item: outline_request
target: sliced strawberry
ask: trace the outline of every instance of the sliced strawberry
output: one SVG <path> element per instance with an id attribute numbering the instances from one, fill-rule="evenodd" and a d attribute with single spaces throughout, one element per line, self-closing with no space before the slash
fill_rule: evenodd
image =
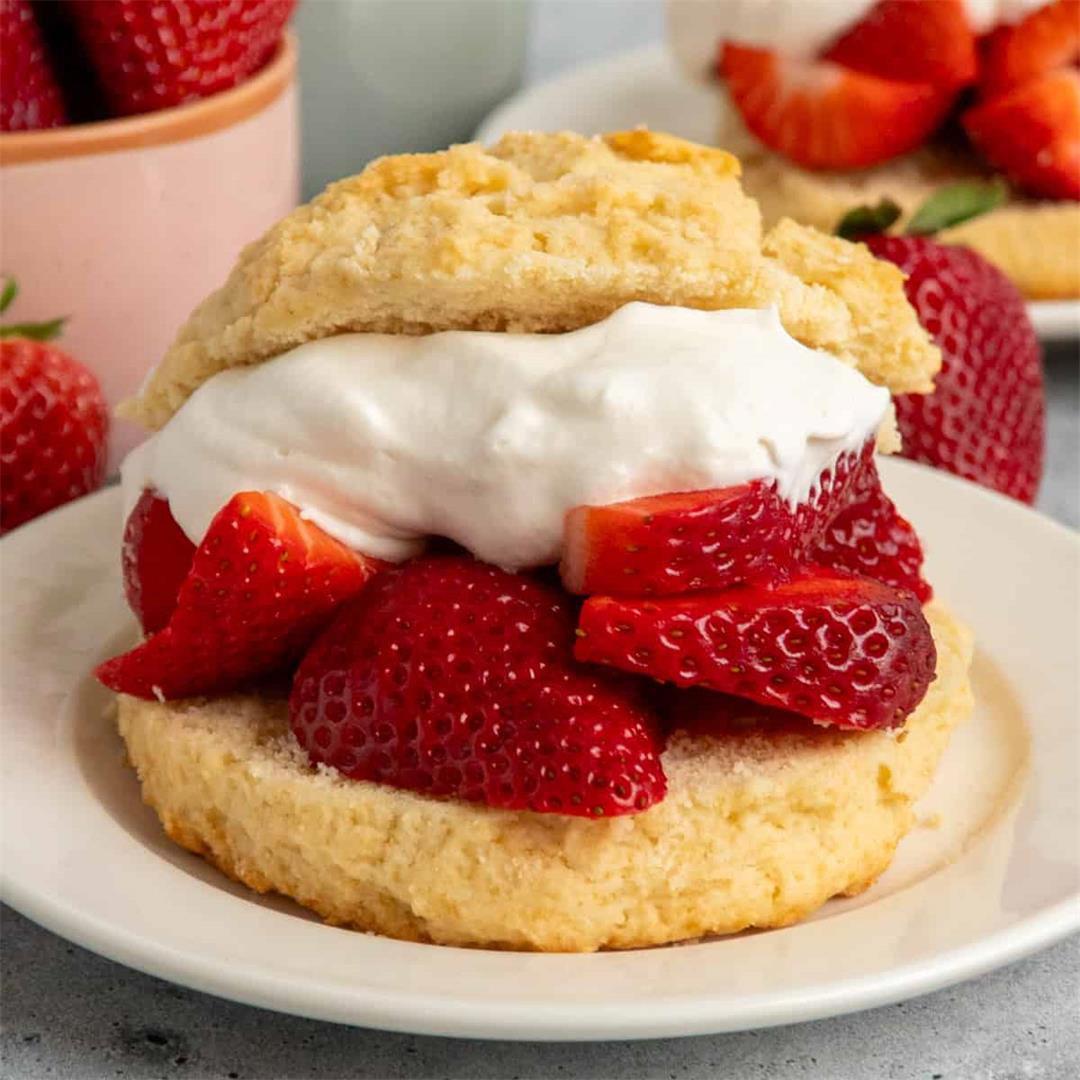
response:
<path id="1" fill-rule="evenodd" d="M 792 566 L 791 538 L 794 517 L 772 482 L 759 480 L 723 489 L 667 494 L 602 506 L 579 506 L 567 514 L 561 575 L 568 591 L 581 594 L 644 595 L 678 593 L 709 588 L 721 588 L 747 581 L 770 583 L 782 578 Z"/>
<path id="2" fill-rule="evenodd" d="M 238 494 L 216 515 L 197 550 L 166 627 L 135 648 L 100 665 L 95 674 L 110 689 L 144 698 L 168 699 L 227 691 L 272 673 L 298 657 L 343 602 L 352 598 L 383 565 L 356 554 L 304 519 L 288 502 L 270 493 L 249 492 Z"/>
<path id="3" fill-rule="evenodd" d="M 1059 68 L 1076 67 L 1080 62 L 1080 0 L 1057 0 L 1033 11 L 1017 24 L 1000 26 L 990 35 L 985 44 L 980 81 L 983 92 L 988 98 L 1015 88 Z"/>
<path id="4" fill-rule="evenodd" d="M 354 780 L 372 780 L 428 794 L 482 802 L 509 809 L 597 817 L 634 813 L 659 801 L 666 793 L 657 723 L 635 679 L 579 666 L 571 655 L 575 609 L 562 591 L 530 576 L 511 574 L 466 557 L 422 557 L 384 574 L 336 619 L 306 654 L 295 676 L 290 704 L 293 732 L 314 763 L 327 763 Z"/>
<path id="5" fill-rule="evenodd" d="M 902 82 L 853 71 L 828 61 L 806 60 L 728 43 L 722 52 L 721 69 L 734 103 L 750 131 L 771 148 L 808 169 L 852 169 L 870 166 L 904 153 L 922 143 L 947 115 L 954 93 L 928 83 Z"/>
<path id="6" fill-rule="evenodd" d="M 923 551 L 918 536 L 909 522 L 900 515 L 891 499 L 883 491 L 875 465 L 871 461 L 867 470 L 859 476 L 855 490 L 846 506 L 833 518 L 810 554 L 811 561 L 818 565 L 867 577 L 896 588 L 910 590 L 924 603 L 931 598 L 932 590 L 921 574 Z"/>
<path id="7" fill-rule="evenodd" d="M 130 608 L 140 621 L 144 633 L 150 634 L 162 629 L 168 622 L 176 606 L 179 591 L 188 575 L 196 548 L 173 518 L 168 501 L 145 489 L 127 520 L 123 537 L 122 562 L 125 595 Z"/>
<path id="8" fill-rule="evenodd" d="M 881 0 L 857 23 L 824 52 L 824 58 L 858 72 L 903 82 L 924 83 L 954 89 L 974 82 L 977 72 L 976 41 L 961 0 Z"/>
<path id="9" fill-rule="evenodd" d="M 758 480 L 722 489 L 659 495 L 602 506 L 579 506 L 567 514 L 561 570 L 564 585 L 573 594 L 660 595 L 707 589 L 718 590 L 749 581 L 768 585 L 784 578 L 824 532 L 826 525 L 848 500 L 858 474 L 872 463 L 873 445 L 870 441 L 860 454 L 844 454 L 818 480 L 812 498 L 793 512 L 771 481 Z"/>
<path id="10" fill-rule="evenodd" d="M 899 726 L 922 699 L 935 672 L 936 652 L 930 629 L 915 595 L 873 581 L 827 570 L 815 570 L 773 589 L 750 587 L 658 600 L 638 600 L 597 597 L 587 600 L 582 610 L 575 653 L 579 660 L 609 665 L 684 687 L 697 685 L 799 713 L 819 723 L 857 729 Z"/>
<path id="11" fill-rule="evenodd" d="M 1014 183 L 1036 196 L 1054 199 L 1080 199 L 1080 73 L 1072 69 L 1061 69 L 1028 81 L 1016 88 L 968 110 L 962 117 L 963 126 L 972 142 L 991 164 L 1002 170 Z"/>

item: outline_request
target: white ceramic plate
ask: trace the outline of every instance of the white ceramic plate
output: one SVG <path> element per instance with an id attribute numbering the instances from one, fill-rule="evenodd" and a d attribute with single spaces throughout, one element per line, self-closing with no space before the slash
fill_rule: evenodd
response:
<path id="1" fill-rule="evenodd" d="M 1047 945 L 1080 926 L 1080 756 L 1076 682 L 1078 550 L 1076 535 L 1004 498 L 917 465 L 886 461 L 885 482 L 925 537 L 931 580 L 977 631 L 976 716 L 952 740 L 934 787 L 920 807 L 923 825 L 904 841 L 893 867 L 871 890 L 856 899 L 831 902 L 809 922 L 791 928 L 678 947 L 581 956 L 514 954 L 403 943 L 324 926 L 286 900 L 257 897 L 167 841 L 122 759 L 120 742 L 104 712 L 107 696 L 88 676 L 95 662 L 131 639 L 132 629 L 117 574 L 120 493 L 115 488 L 62 509 L 12 534 L 0 545 L 2 696 L 0 776 L 4 897 L 17 909 L 61 935 L 123 963 L 200 990 L 282 1011 L 367 1026 L 446 1035 L 520 1039 L 626 1039 L 743 1029 L 821 1017 L 892 1002 L 970 977 Z"/>
<path id="2" fill-rule="evenodd" d="M 715 141 L 718 105 L 715 94 L 705 85 L 694 83 L 680 72 L 665 46 L 652 45 L 578 68 L 532 86 L 506 101 L 482 123 L 475 138 L 488 144 L 508 130 L 577 130 L 588 134 L 623 129 L 643 124 L 703 143 Z M 1046 341 L 1080 337 L 1080 300 L 1032 301 L 1026 305 L 1037 333 Z"/>

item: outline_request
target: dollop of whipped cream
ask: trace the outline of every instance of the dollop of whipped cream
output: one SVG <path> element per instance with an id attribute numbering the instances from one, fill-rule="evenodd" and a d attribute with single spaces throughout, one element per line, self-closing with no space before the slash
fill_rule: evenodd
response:
<path id="1" fill-rule="evenodd" d="M 669 28 L 672 47 L 685 70 L 696 78 L 714 79 L 717 42 L 726 40 L 757 48 L 773 49 L 804 57 L 816 55 L 864 17 L 875 4 L 877 0 L 669 0 Z M 985 33 L 998 24 L 1017 22 L 1031 11 L 1046 4 L 1050 0 L 963 0 L 970 24 L 976 33 Z"/>
<path id="2" fill-rule="evenodd" d="M 793 505 L 809 496 L 821 471 L 874 435 L 889 405 L 889 394 L 829 354 L 805 347 L 786 333 L 773 309 L 704 311 L 631 302 L 600 323 L 569 333 L 550 335 L 454 331 L 418 336 L 348 333 L 306 344 L 256 366 L 223 371 L 201 385 L 161 431 L 129 455 L 121 470 L 128 509 L 148 487 L 168 498 L 173 515 L 193 543 L 200 540 L 214 515 L 237 491 L 273 490 L 340 541 L 372 556 L 400 561 L 418 552 L 427 536 L 447 536 L 484 560 L 511 570 L 558 560 L 565 512 L 580 504 L 601 504 L 652 494 L 719 487 L 767 477 Z"/>

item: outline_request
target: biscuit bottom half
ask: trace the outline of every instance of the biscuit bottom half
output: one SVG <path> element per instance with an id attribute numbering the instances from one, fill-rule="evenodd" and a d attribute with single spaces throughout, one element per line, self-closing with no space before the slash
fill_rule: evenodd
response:
<path id="1" fill-rule="evenodd" d="M 398 938 L 447 944 L 550 951 L 637 947 L 793 923 L 835 895 L 863 891 L 885 870 L 914 819 L 913 804 L 927 788 L 952 731 L 971 712 L 971 635 L 936 602 L 927 608 L 939 653 L 938 677 L 900 733 L 844 733 L 806 726 L 775 728 L 754 725 L 716 738 L 676 734 L 663 756 L 670 789 L 665 801 L 639 815 L 597 820 L 499 810 L 472 803 L 439 800 L 313 768 L 291 738 L 284 698 L 250 695 L 160 703 L 119 696 L 118 725 L 147 802 L 158 814 L 169 837 L 260 893 L 275 890 L 314 910 L 328 922 Z"/>

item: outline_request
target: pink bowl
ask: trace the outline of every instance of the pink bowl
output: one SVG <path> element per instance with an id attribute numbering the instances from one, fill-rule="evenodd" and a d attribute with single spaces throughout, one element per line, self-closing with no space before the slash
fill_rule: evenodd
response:
<path id="1" fill-rule="evenodd" d="M 133 393 L 162 354 L 195 304 L 223 281 L 241 248 L 297 204 L 299 192 L 295 42 L 287 35 L 276 57 L 249 82 L 205 100 L 154 114 L 54 130 L 0 135 L 0 254 L 3 272 L 18 277 L 21 293 L 15 313 L 20 321 L 70 316 L 61 345 L 96 371 L 110 406 Z M 141 435 L 135 427 L 117 421 L 112 437 L 110 471 Z"/>

